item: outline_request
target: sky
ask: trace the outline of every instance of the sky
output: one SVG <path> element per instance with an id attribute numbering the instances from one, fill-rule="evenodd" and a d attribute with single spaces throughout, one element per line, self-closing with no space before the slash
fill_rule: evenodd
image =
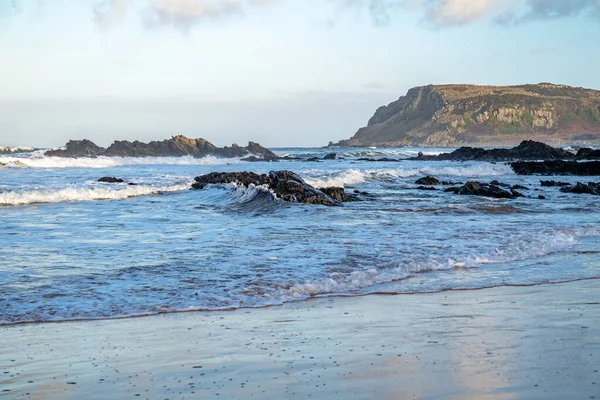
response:
<path id="1" fill-rule="evenodd" d="M 256 141 L 268 147 L 297 146 L 319 146 L 350 137 L 368 121 L 378 107 L 397 99 L 413 86 L 453 83 L 499 85 L 550 82 L 600 89 L 600 0 L 0 0 L 0 145 L 62 146 L 67 140 L 88 138 L 105 147 L 115 140 L 162 140 L 177 134 L 208 139 L 219 146 Z"/>

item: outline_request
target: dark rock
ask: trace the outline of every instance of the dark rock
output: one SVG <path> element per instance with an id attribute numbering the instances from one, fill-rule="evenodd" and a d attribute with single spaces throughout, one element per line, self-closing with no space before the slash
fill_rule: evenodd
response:
<path id="1" fill-rule="evenodd" d="M 600 149 L 582 148 L 580 149 L 579 149 L 575 157 L 579 160 L 589 160 L 600 159 Z"/>
<path id="2" fill-rule="evenodd" d="M 337 158 L 337 154 L 335 153 L 330 153 L 326 155 L 323 158 L 323 160 L 335 160 Z"/>
<path id="3" fill-rule="evenodd" d="M 510 192 L 513 196 L 513 198 L 521 197 L 525 196 L 523 194 L 517 191 L 513 188 L 509 188 Z"/>
<path id="4" fill-rule="evenodd" d="M 357 201 L 358 197 L 354 194 L 345 193 L 344 188 L 340 187 L 330 187 L 326 188 L 319 189 L 324 193 L 333 199 L 342 202 Z M 367 193 L 362 193 L 358 192 L 361 194 L 365 194 Z"/>
<path id="5" fill-rule="evenodd" d="M 539 194 L 538 199 L 543 200 L 547 199 L 546 198 L 545 196 L 541 195 L 540 196 Z"/>
<path id="6" fill-rule="evenodd" d="M 442 181 L 442 183 L 441 184 L 445 186 L 458 185 L 463 185 L 463 183 L 461 182 L 446 181 Z"/>
<path id="7" fill-rule="evenodd" d="M 570 184 L 566 182 L 563 182 L 551 180 L 541 180 L 540 182 L 543 187 L 565 186 L 570 186 Z"/>
<path id="8" fill-rule="evenodd" d="M 62 157 L 86 157 L 102 155 L 106 149 L 98 146 L 90 140 L 85 139 L 83 140 L 70 140 L 66 145 L 64 150 L 61 149 L 57 150 L 50 150 L 45 152 L 45 156 Z"/>
<path id="9" fill-rule="evenodd" d="M 513 185 L 511 189 L 525 190 L 529 190 L 529 188 L 522 185 L 516 184 L 518 185 Z"/>
<path id="10" fill-rule="evenodd" d="M 98 179 L 98 182 L 111 183 L 124 183 L 124 180 L 119 178 L 113 177 L 103 177 Z"/>
<path id="11" fill-rule="evenodd" d="M 439 185 L 441 184 L 439 180 L 432 176 L 428 176 L 421 178 L 416 181 L 415 184 L 421 185 L 425 185 L 429 186 L 434 185 Z"/>
<path id="12" fill-rule="evenodd" d="M 511 166 L 516 173 L 522 175 L 530 175 L 534 174 L 549 175 L 572 175 L 587 176 L 600 175 L 600 161 L 576 162 L 578 161 L 567 161 L 553 160 L 555 161 L 531 162 L 515 162 L 511 163 Z"/>
<path id="13" fill-rule="evenodd" d="M 47 156 L 70 157 L 96 156 L 127 157 L 173 157 L 190 156 L 197 157 L 214 156 L 227 158 L 253 156 L 267 160 L 274 160 L 279 158 L 276 154 L 254 142 L 249 142 L 248 146 L 242 147 L 234 144 L 230 147 L 219 148 L 204 139 L 192 139 L 179 135 L 167 140 L 145 143 L 138 141 L 116 141 L 106 149 L 98 146 L 88 140 L 68 141 L 65 150 L 53 150 L 45 152 Z"/>
<path id="14" fill-rule="evenodd" d="M 438 190 L 434 187 L 430 186 L 419 186 L 415 189 L 420 190 L 433 191 Z"/>
<path id="15" fill-rule="evenodd" d="M 435 156 L 423 156 L 412 158 L 413 160 L 464 161 L 474 160 L 491 162 L 496 161 L 529 160 L 567 160 L 572 159 L 576 156 L 565 150 L 559 148 L 555 148 L 540 142 L 525 140 L 517 147 L 510 149 L 496 149 L 486 150 L 482 148 L 462 147 L 450 153 L 445 153 Z"/>
<path id="16" fill-rule="evenodd" d="M 263 157 L 251 156 L 247 156 L 249 157 L 242 158 L 241 161 L 250 162 L 276 162 L 280 161 L 281 158 L 277 157 Z"/>
<path id="17" fill-rule="evenodd" d="M 458 194 L 458 192 L 460 188 L 461 187 L 455 186 L 451 187 L 449 187 L 445 189 L 444 188 L 444 192 L 455 192 L 453 193 Z"/>
<path id="18" fill-rule="evenodd" d="M 583 194 L 587 194 L 600 195 L 600 182 L 596 183 L 590 182 L 586 184 L 579 182 L 574 186 L 564 186 L 560 188 L 560 192 L 570 193 Z"/>
<path id="19" fill-rule="evenodd" d="M 312 158 L 305 159 L 305 161 L 310 162 L 319 162 L 322 160 L 318 157 L 310 157 Z"/>
<path id="20" fill-rule="evenodd" d="M 510 199 L 522 196 L 521 194 L 513 190 L 509 192 L 497 186 L 489 184 L 476 182 L 467 182 L 466 184 L 458 188 L 455 193 L 462 195 L 470 195 L 490 197 L 497 198 L 505 198 Z"/>
<path id="21" fill-rule="evenodd" d="M 195 189 L 203 189 L 210 184 L 216 184 L 237 183 L 247 187 L 251 184 L 257 186 L 263 185 L 269 183 L 268 177 L 264 174 L 260 175 L 252 172 L 213 172 L 209 174 L 200 176 L 194 178 L 195 182 L 191 185 Z"/>
<path id="22" fill-rule="evenodd" d="M 383 158 L 359 158 L 356 160 L 360 161 L 379 162 L 400 162 L 405 160 L 395 159 L 385 157 Z"/>
<path id="23" fill-rule="evenodd" d="M 354 190 L 355 195 L 356 194 L 359 194 L 364 196 L 368 196 L 369 194 L 368 192 L 364 191 Z"/>
<path id="24" fill-rule="evenodd" d="M 494 180 L 490 182 L 490 186 L 491 185 L 502 187 L 509 188 L 511 187 L 511 185 L 504 183 L 502 183 L 497 180 Z"/>
<path id="25" fill-rule="evenodd" d="M 285 201 L 312 204 L 318 204 L 330 206 L 341 205 L 341 202 L 353 201 L 358 200 L 358 197 L 344 192 L 344 188 L 324 188 L 320 190 L 309 185 L 298 175 L 290 171 L 271 171 L 268 175 L 249 172 L 214 172 L 209 174 L 196 177 L 195 182 L 192 186 L 195 189 L 202 189 L 211 184 L 218 184 L 235 183 L 243 185 L 247 187 L 252 184 L 257 186 L 266 185 L 270 189 L 281 199 Z"/>

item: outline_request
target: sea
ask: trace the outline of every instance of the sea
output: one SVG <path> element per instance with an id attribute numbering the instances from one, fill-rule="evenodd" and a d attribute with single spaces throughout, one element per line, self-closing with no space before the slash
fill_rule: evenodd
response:
<path id="1" fill-rule="evenodd" d="M 540 179 L 553 179 L 571 183 L 594 179 L 569 176 L 517 176 L 507 163 L 420 161 L 408 160 L 419 153 L 438 154 L 452 149 L 412 148 L 278 148 L 274 152 L 304 159 L 275 162 L 244 162 L 239 159 L 203 158 L 47 158 L 42 151 L 0 155 L 0 324 L 120 318 L 166 313 L 264 307 L 325 296 L 360 296 L 380 293 L 406 295 L 413 293 L 480 289 L 509 285 L 526 286 L 600 278 L 600 196 L 561 193 L 558 187 L 541 187 Z M 362 200 L 333 207 L 283 202 L 265 188 L 229 184 L 191 190 L 194 177 L 216 171 L 250 171 L 267 174 L 270 170 L 292 170 L 314 187 L 343 186 L 348 192 L 363 191 Z M 497 180 L 510 185 L 524 185 L 519 199 L 496 199 L 417 189 L 416 179 L 429 175 L 452 182 Z M 105 176 L 123 178 L 125 183 L 102 183 L 97 180 Z M 335 160 L 305 161 L 332 152 L 338 153 Z M 398 162 L 372 162 L 360 158 L 393 158 Z"/>

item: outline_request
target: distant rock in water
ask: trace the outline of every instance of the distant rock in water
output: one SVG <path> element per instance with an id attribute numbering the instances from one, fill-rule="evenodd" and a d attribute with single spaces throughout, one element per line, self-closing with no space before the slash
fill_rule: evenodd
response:
<path id="1" fill-rule="evenodd" d="M 461 84 L 433 85 L 411 88 L 406 95 L 378 109 L 365 127 L 361 128 L 349 139 L 329 146 L 352 147 L 390 147 L 413 146 L 455 147 L 467 145 L 482 147 L 501 146 L 510 146 L 526 139 L 548 142 L 587 145 L 600 145 L 600 91 L 549 83 L 514 86 L 482 86 Z"/>
<path id="2" fill-rule="evenodd" d="M 576 155 L 576 158 L 582 160 L 589 160 L 600 159 L 600 149 L 582 148 L 580 149 L 579 149 Z"/>
<path id="3" fill-rule="evenodd" d="M 515 172 L 520 175 L 531 175 L 535 174 L 544 175 L 568 175 L 591 176 L 600 175 L 600 161 L 591 161 L 585 162 L 569 161 L 553 160 L 555 161 L 531 162 L 515 162 L 511 163 L 511 166 Z"/>
<path id="4" fill-rule="evenodd" d="M 64 150 L 49 150 L 44 155 L 59 157 L 89 157 L 97 156 L 120 157 L 178 157 L 187 156 L 198 157 L 213 156 L 227 158 L 254 156 L 266 159 L 278 159 L 277 155 L 257 143 L 251 142 L 245 147 L 234 144 L 230 147 L 219 148 L 205 139 L 192 139 L 179 135 L 166 140 L 146 143 L 135 141 L 115 141 L 112 145 L 105 149 L 88 140 L 72 140 L 67 143 Z"/>
<path id="5" fill-rule="evenodd" d="M 126 182 L 122 179 L 114 177 L 103 177 L 98 179 L 98 182 L 109 183 L 123 183 Z"/>
<path id="6" fill-rule="evenodd" d="M 191 185 L 195 189 L 202 189 L 211 184 L 221 184 L 234 183 L 249 187 L 250 185 L 259 186 L 266 186 L 271 190 L 282 200 L 289 202 L 294 202 L 310 204 L 317 204 L 329 206 L 337 206 L 344 202 L 359 200 L 356 195 L 345 193 L 343 188 L 332 187 L 319 190 L 308 184 L 298 175 L 290 171 L 271 171 L 268 175 L 264 174 L 258 174 L 251 172 L 214 172 L 209 174 L 196 177 L 195 182 Z"/>
<path id="7" fill-rule="evenodd" d="M 443 153 L 438 155 L 426 156 L 423 155 L 412 159 L 414 160 L 433 161 L 500 161 L 523 160 L 570 160 L 577 157 L 570 152 L 559 148 L 555 148 L 543 143 L 527 140 L 522 142 L 516 147 L 509 149 L 496 149 L 486 150 L 482 148 L 462 147 L 450 153 Z"/>

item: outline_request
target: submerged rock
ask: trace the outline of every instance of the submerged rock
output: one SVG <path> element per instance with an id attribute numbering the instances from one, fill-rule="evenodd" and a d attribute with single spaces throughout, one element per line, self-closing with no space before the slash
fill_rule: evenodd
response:
<path id="1" fill-rule="evenodd" d="M 566 193 L 587 194 L 600 195 L 600 182 L 596 183 L 592 182 L 589 182 L 586 184 L 579 182 L 574 186 L 564 186 L 560 188 L 560 191 Z"/>
<path id="2" fill-rule="evenodd" d="M 342 202 L 355 201 L 359 199 L 356 195 L 345 193 L 343 188 L 334 187 L 318 189 L 308 184 L 299 176 L 292 171 L 271 171 L 268 175 L 249 172 L 214 172 L 209 174 L 196 177 L 192 187 L 195 189 L 204 189 L 207 185 L 214 184 L 219 184 L 236 183 L 247 187 L 250 185 L 261 186 L 265 186 L 272 191 L 282 200 L 289 202 L 295 202 L 309 204 L 317 204 L 331 206 L 341 205 Z"/>
<path id="3" fill-rule="evenodd" d="M 330 154 L 326 154 L 323 158 L 323 160 L 333 160 L 337 159 L 337 154 L 335 153 L 328 153 Z"/>
<path id="4" fill-rule="evenodd" d="M 531 162 L 515 162 L 511 163 L 511 166 L 516 173 L 522 175 L 530 175 L 534 174 L 547 175 L 572 175 L 587 176 L 600 175 L 600 161 L 590 161 L 586 162 L 568 161 L 555 160 L 553 161 Z"/>

